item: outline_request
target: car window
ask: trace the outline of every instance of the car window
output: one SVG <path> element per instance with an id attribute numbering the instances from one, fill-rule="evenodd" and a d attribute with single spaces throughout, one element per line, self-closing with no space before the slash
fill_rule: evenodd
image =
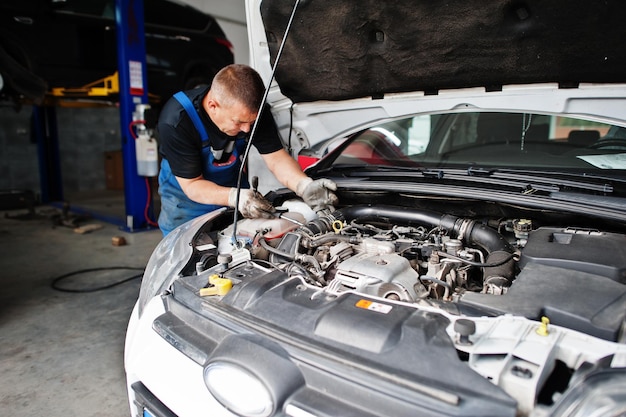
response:
<path id="1" fill-rule="evenodd" d="M 210 17 L 185 4 L 175 1 L 150 0 L 150 7 L 144 7 L 144 16 L 146 23 L 160 26 L 174 28 L 186 31 L 205 31 L 212 21 Z"/>
<path id="2" fill-rule="evenodd" d="M 63 1 L 52 1 L 52 6 L 56 12 L 64 13 L 68 13 L 80 15 L 85 15 L 93 17 L 104 17 L 110 19 L 114 19 L 115 4 L 113 0 L 91 0 L 87 1 L 83 0 L 65 0 Z"/>
<path id="3" fill-rule="evenodd" d="M 421 165 L 431 164 L 436 166 L 477 164 L 482 165 L 516 167 L 541 167 L 626 169 L 621 160 L 626 157 L 626 128 L 592 120 L 543 114 L 491 112 L 466 112 L 442 114 L 420 115 L 396 120 L 373 126 L 359 133 L 343 150 L 335 163 L 352 164 L 405 165 L 411 161 Z"/>
<path id="4" fill-rule="evenodd" d="M 152 25 L 177 29 L 185 31 L 204 31 L 209 27 L 212 21 L 210 17 L 187 5 L 173 0 L 164 1 L 162 0 L 152 0 L 144 3 L 144 20 L 147 25 Z M 102 18 L 110 20 L 115 20 L 115 0 L 62 0 L 64 1 L 52 2 L 53 7 L 56 12 Z M 220 29 L 215 28 L 216 32 Z"/>
<path id="5" fill-rule="evenodd" d="M 2 4 L 3 13 L 32 13 L 36 14 L 40 12 L 46 8 L 45 0 L 2 0 L 1 6 Z"/>

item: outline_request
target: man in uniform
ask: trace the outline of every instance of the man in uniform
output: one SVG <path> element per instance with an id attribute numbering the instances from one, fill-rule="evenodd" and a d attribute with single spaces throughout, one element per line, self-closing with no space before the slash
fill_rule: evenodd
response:
<path id="1" fill-rule="evenodd" d="M 161 210 L 158 222 L 164 236 L 177 226 L 195 217 L 224 206 L 235 207 L 237 179 L 247 141 L 255 120 L 260 117 L 253 142 L 269 169 L 283 185 L 295 192 L 315 211 L 325 210 L 338 202 L 335 194 L 336 184 L 328 179 L 314 180 L 304 174 L 295 160 L 284 150 L 271 114 L 267 109 L 258 114 L 264 94 L 264 85 L 259 74 L 249 66 L 234 64 L 225 67 L 217 73 L 210 87 L 200 88 L 178 93 L 165 104 L 158 121 L 158 132 L 162 159 L 159 177 L 159 192 L 161 196 Z M 243 178 L 237 209 L 247 218 L 273 217 L 274 207 L 259 193 L 250 189 L 247 180 Z"/>

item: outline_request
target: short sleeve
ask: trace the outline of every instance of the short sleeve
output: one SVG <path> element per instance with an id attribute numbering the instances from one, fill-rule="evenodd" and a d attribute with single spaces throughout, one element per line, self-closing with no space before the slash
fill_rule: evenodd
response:
<path id="1" fill-rule="evenodd" d="M 277 127 L 271 112 L 269 106 L 265 106 L 261 114 L 255 138 L 252 138 L 254 147 L 255 146 L 260 154 L 268 154 L 283 149 L 283 145 L 280 139 Z"/>
<path id="2" fill-rule="evenodd" d="M 190 120 L 184 120 L 189 117 L 183 113 L 182 106 L 176 109 L 175 103 L 168 102 L 168 105 L 164 107 L 157 126 L 158 137 L 160 153 L 169 162 L 173 175 L 184 178 L 195 178 L 202 175 L 202 158 L 201 143 L 199 135 L 193 128 Z"/>

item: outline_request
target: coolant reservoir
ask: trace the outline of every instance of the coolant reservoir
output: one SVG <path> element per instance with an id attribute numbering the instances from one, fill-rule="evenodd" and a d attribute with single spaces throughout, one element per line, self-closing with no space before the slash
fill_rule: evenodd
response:
<path id="1" fill-rule="evenodd" d="M 244 219 L 238 222 L 237 231 L 238 236 L 253 238 L 260 234 L 267 239 L 272 239 L 283 236 L 286 233 L 300 226 L 298 223 L 303 224 L 305 221 L 304 217 L 299 213 L 289 212 L 282 215 L 281 218 L 269 219 Z"/>
<path id="2" fill-rule="evenodd" d="M 247 243 L 255 243 L 261 236 L 268 240 L 281 237 L 286 233 L 295 229 L 306 222 L 305 218 L 301 213 L 293 212 L 282 213 L 281 218 L 269 219 L 243 219 L 237 222 L 237 240 L 243 240 Z M 232 225 L 220 233 L 219 238 L 219 243 L 220 253 L 229 252 L 228 248 L 232 243 L 232 237 L 233 229 Z"/>

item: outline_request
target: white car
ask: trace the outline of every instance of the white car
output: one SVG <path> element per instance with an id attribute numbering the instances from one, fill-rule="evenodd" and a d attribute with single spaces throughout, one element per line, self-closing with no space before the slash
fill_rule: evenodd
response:
<path id="1" fill-rule="evenodd" d="M 617 416 L 626 414 L 626 46 L 625 3 L 620 1 L 372 1 L 308 1 L 248 0 L 247 9 L 253 64 L 271 85 L 267 96 L 287 149 L 315 162 L 306 170 L 313 178 L 329 178 L 337 183 L 339 203 L 331 213 L 315 214 L 290 191 L 280 188 L 266 195 L 282 213 L 274 220 L 247 220 L 227 208 L 196 218 L 170 233 L 157 247 L 148 264 L 127 333 L 125 365 L 132 416 L 444 416 Z"/>

